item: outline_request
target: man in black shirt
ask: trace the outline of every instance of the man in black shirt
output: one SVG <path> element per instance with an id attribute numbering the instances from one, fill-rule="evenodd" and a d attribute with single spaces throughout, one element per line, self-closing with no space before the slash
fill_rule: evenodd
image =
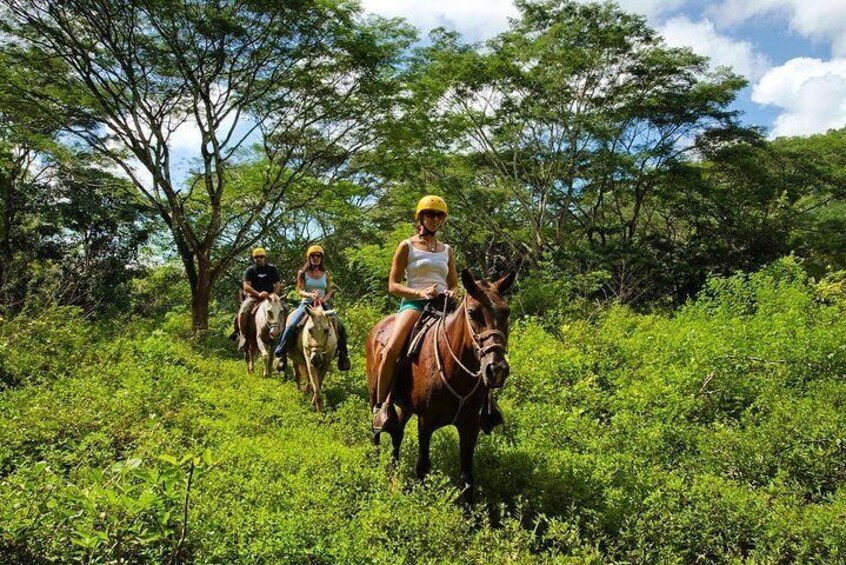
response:
<path id="1" fill-rule="evenodd" d="M 268 295 L 273 294 L 279 295 L 281 291 L 281 285 L 279 273 L 275 265 L 267 263 L 266 254 L 264 248 L 257 248 L 252 251 L 254 263 L 245 270 L 243 278 L 243 293 L 244 297 L 239 312 L 239 329 L 248 327 L 250 315 L 254 306 L 260 301 L 265 299 Z M 246 332 L 241 329 L 238 349 L 242 350 L 246 343 Z"/>

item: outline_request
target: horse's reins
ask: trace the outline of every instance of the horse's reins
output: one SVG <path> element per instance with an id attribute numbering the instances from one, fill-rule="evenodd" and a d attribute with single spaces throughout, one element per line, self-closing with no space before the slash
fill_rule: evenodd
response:
<path id="1" fill-rule="evenodd" d="M 476 392 L 482 380 L 481 358 L 487 353 L 495 349 L 507 350 L 505 335 L 501 331 L 494 329 L 488 329 L 478 334 L 474 332 L 467 307 L 466 295 L 461 305 L 464 311 L 465 321 L 473 342 L 474 353 L 480 364 L 479 370 L 474 372 L 469 369 L 462 363 L 453 350 L 449 341 L 449 336 L 446 332 L 446 319 L 448 300 L 445 296 L 443 311 L 435 331 L 434 342 L 436 364 L 442 381 L 453 396 L 458 399 L 459 405 L 452 423 L 456 422 L 466 401 Z M 465 395 L 461 395 L 451 386 L 446 377 L 440 356 L 439 343 L 439 335 L 443 330 L 447 348 L 452 358 L 462 370 L 476 380 L 475 384 L 472 390 Z M 483 340 L 493 336 L 498 336 L 503 341 L 498 341 L 487 346 L 483 346 Z"/>

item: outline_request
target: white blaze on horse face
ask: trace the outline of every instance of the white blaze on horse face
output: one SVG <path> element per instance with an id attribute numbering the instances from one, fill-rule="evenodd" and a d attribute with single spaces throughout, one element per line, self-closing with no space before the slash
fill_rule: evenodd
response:
<path id="1" fill-rule="evenodd" d="M 310 371 L 315 370 L 322 377 L 328 367 L 328 361 L 334 357 L 335 351 L 337 345 L 336 338 L 333 333 L 330 319 L 326 317 L 323 311 L 317 307 L 312 313 L 304 326 L 300 343 L 303 355 L 306 359 Z"/>
<path id="2" fill-rule="evenodd" d="M 315 316 L 306 327 L 307 332 L 311 341 L 310 345 L 324 345 L 329 334 L 329 326 L 328 319 L 324 316 Z"/>
<path id="3" fill-rule="evenodd" d="M 272 338 L 276 338 L 281 331 L 282 304 L 280 298 L 271 295 L 263 304 L 262 306 L 265 316 L 265 323 L 270 329 L 270 334 Z"/>

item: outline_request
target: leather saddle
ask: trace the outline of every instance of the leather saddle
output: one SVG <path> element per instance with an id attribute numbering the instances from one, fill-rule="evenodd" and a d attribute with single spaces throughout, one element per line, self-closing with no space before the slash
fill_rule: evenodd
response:
<path id="1" fill-rule="evenodd" d="M 413 327 L 405 344 L 406 358 L 412 360 L 417 358 L 420 352 L 425 336 L 432 328 L 436 326 L 444 314 L 443 307 L 443 297 L 439 297 L 427 301 L 420 317 Z M 378 343 L 384 347 L 387 343 L 390 337 L 390 332 L 386 329 L 381 329 L 376 338 Z M 457 304 L 451 302 L 447 307 L 447 313 L 454 311 Z"/>

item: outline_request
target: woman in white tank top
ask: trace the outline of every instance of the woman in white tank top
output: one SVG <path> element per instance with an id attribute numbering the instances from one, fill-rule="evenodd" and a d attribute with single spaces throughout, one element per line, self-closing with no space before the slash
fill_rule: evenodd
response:
<path id="1" fill-rule="evenodd" d="M 389 394 L 394 375 L 395 366 L 409 333 L 419 318 L 426 302 L 444 293 L 455 299 L 458 279 L 452 248 L 437 240 L 437 232 L 443 226 L 448 212 L 446 203 L 441 197 L 429 195 L 421 199 L 416 209 L 417 234 L 399 244 L 394 255 L 389 281 L 389 293 L 403 298 L 393 326 L 393 331 L 382 353 L 379 369 L 379 383 L 377 393 L 377 402 L 374 407 L 373 426 L 374 431 L 389 431 L 399 422 Z"/>

